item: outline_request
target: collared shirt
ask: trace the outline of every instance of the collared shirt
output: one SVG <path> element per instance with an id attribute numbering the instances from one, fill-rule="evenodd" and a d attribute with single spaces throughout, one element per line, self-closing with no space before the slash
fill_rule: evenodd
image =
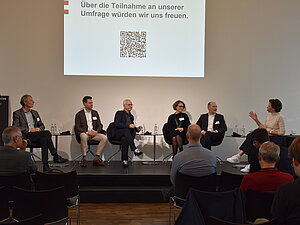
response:
<path id="1" fill-rule="evenodd" d="M 84 108 L 84 110 L 86 118 L 88 128 L 88 132 L 89 131 L 93 130 L 92 119 L 92 114 L 90 110 L 90 112 L 86 112 L 88 111 Z"/>
<path id="2" fill-rule="evenodd" d="M 28 124 L 29 129 L 35 128 L 34 125 L 34 121 L 33 116 L 31 111 L 30 109 L 27 113 L 24 109 L 25 116 Z"/>
<path id="3" fill-rule="evenodd" d="M 190 144 L 181 152 L 175 155 L 174 159 L 173 159 L 170 177 L 172 184 L 175 185 L 175 181 L 177 173 L 177 170 L 183 174 L 191 176 L 204 176 L 212 174 L 216 172 L 216 155 L 211 151 L 203 147 L 199 142 L 195 144 Z"/>
<path id="4" fill-rule="evenodd" d="M 213 130 L 213 126 L 214 124 L 212 123 L 214 123 L 215 115 L 215 114 L 212 115 L 208 114 L 208 124 L 207 131 L 212 131 Z"/>
<path id="5" fill-rule="evenodd" d="M 130 126 L 128 125 L 132 124 L 131 115 L 131 114 L 129 111 L 128 114 L 125 110 L 126 120 L 126 125 Z"/>

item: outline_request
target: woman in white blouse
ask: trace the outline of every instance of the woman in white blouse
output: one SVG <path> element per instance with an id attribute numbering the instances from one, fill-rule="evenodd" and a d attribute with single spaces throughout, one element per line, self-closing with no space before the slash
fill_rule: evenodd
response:
<path id="1" fill-rule="evenodd" d="M 282 108 L 282 104 L 280 100 L 278 99 L 270 99 L 267 108 L 268 113 L 266 117 L 266 121 L 263 123 L 260 122 L 256 113 L 252 112 L 249 113 L 249 115 L 256 123 L 259 127 L 260 128 L 265 128 L 268 132 L 270 136 L 277 135 L 284 135 L 285 131 L 285 126 L 283 116 L 279 114 Z M 252 140 L 251 135 L 247 135 L 247 137 L 243 144 L 241 145 L 239 153 L 229 158 L 227 158 L 227 161 L 231 163 L 239 163 L 241 157 L 244 153 L 248 155 L 248 154 L 251 150 L 252 146 Z M 241 170 L 243 172 L 248 172 L 249 170 L 246 165 L 246 168 Z"/>

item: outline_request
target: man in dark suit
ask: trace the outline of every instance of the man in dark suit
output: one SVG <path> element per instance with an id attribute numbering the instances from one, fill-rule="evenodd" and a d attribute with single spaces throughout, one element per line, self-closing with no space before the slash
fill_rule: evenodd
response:
<path id="1" fill-rule="evenodd" d="M 95 166 L 105 166 L 105 164 L 100 157 L 103 151 L 107 141 L 107 137 L 103 134 L 102 135 L 103 129 L 102 131 L 103 126 L 100 120 L 100 117 L 97 111 L 93 109 L 93 100 L 91 96 L 85 96 L 82 101 L 83 102 L 84 108 L 76 114 L 75 119 L 75 132 L 77 140 L 81 143 L 82 159 L 79 166 L 86 167 L 87 165 L 86 155 L 87 151 L 88 140 L 98 141 L 99 143 L 97 147 L 96 154 L 92 164 Z"/>
<path id="2" fill-rule="evenodd" d="M 36 166 L 32 160 L 30 153 L 25 151 L 27 143 L 27 141 L 22 138 L 22 133 L 18 128 L 14 127 L 8 127 L 4 129 L 2 135 L 2 139 L 5 145 L 0 147 L 0 176 L 9 176 L 18 174 L 26 172 L 32 173 L 36 171 Z"/>
<path id="3" fill-rule="evenodd" d="M 134 155 L 138 156 L 142 154 L 140 150 L 136 148 L 134 141 L 135 136 L 136 132 L 139 132 L 142 128 L 141 126 L 137 127 L 135 126 L 134 121 L 134 117 L 131 113 L 131 111 L 133 107 L 131 100 L 127 99 L 123 101 L 123 105 L 124 109 L 116 112 L 114 119 L 114 130 L 113 139 L 121 141 L 122 145 L 122 154 L 121 158 L 124 167 L 128 167 L 128 149 L 130 145 L 130 147 L 134 154 Z"/>
<path id="4" fill-rule="evenodd" d="M 20 103 L 23 107 L 13 113 L 13 126 L 14 126 L 20 129 L 25 139 L 29 139 L 32 143 L 36 143 L 40 145 L 42 150 L 42 154 L 43 170 L 46 171 L 50 169 L 48 162 L 48 148 L 53 158 L 54 163 L 63 163 L 67 161 L 67 160 L 58 155 L 52 141 L 52 137 L 51 133 L 47 130 L 45 130 L 45 127 L 37 111 L 31 109 L 34 105 L 34 101 L 31 95 L 24 95 L 21 99 Z"/>
<path id="5" fill-rule="evenodd" d="M 223 140 L 226 130 L 227 132 L 227 127 L 223 115 L 216 113 L 217 111 L 217 104 L 212 101 L 208 103 L 208 113 L 204 114 L 202 114 L 197 122 L 197 124 L 202 128 L 201 132 L 203 136 L 202 135 L 201 142 L 202 146 L 208 149 L 211 149 L 211 146 L 216 146 L 221 144 Z"/>

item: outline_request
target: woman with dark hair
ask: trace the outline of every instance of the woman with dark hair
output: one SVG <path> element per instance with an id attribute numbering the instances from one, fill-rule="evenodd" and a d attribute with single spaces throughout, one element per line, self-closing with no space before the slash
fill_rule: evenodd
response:
<path id="1" fill-rule="evenodd" d="M 178 150 L 182 151 L 182 146 L 187 143 L 186 135 L 187 129 L 190 124 L 189 118 L 188 118 L 187 114 L 183 113 L 184 108 L 185 110 L 185 105 L 183 101 L 179 100 L 178 100 L 173 104 L 173 108 L 175 111 L 175 113 L 170 115 L 167 122 L 164 126 L 163 128 L 163 132 L 165 140 L 168 144 L 172 145 L 173 154 L 173 158 L 175 156 Z"/>
<path id="2" fill-rule="evenodd" d="M 270 99 L 267 108 L 268 114 L 267 112 L 266 121 L 262 123 L 258 120 L 258 116 L 254 112 L 250 111 L 249 115 L 255 122 L 258 126 L 260 128 L 265 128 L 270 136 L 279 135 L 284 135 L 285 131 L 285 126 L 283 117 L 278 113 L 280 112 L 282 108 L 282 104 L 280 100 L 278 99 Z M 252 143 L 252 136 L 248 134 L 246 139 L 240 147 L 240 152 L 237 154 L 229 158 L 227 158 L 227 161 L 231 163 L 239 163 L 241 157 L 244 153 L 248 155 L 251 154 L 251 149 L 253 148 Z M 240 170 L 243 172 L 249 172 L 250 167 L 247 165 L 244 169 Z"/>

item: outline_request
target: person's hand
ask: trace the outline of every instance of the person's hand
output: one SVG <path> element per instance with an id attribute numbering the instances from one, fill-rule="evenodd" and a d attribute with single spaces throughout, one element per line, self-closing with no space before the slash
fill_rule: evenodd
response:
<path id="1" fill-rule="evenodd" d="M 249 115 L 253 120 L 257 120 L 257 114 L 251 111 L 250 113 L 249 111 Z"/>
<path id="2" fill-rule="evenodd" d="M 203 135 L 207 134 L 206 133 L 206 131 L 202 130 L 201 133 Z"/>
<path id="3" fill-rule="evenodd" d="M 136 127 L 137 132 L 139 132 L 144 128 L 141 126 L 137 126 L 139 127 Z"/>
<path id="4" fill-rule="evenodd" d="M 38 132 L 42 130 L 39 128 L 30 128 L 29 131 L 32 132 Z"/>
<path id="5" fill-rule="evenodd" d="M 129 124 L 129 128 L 135 128 L 135 125 L 133 124 Z"/>
<path id="6" fill-rule="evenodd" d="M 26 151 L 27 144 L 27 140 L 23 139 L 22 138 L 22 143 L 20 147 L 21 150 Z"/>
<path id="7" fill-rule="evenodd" d="M 181 132 L 185 129 L 183 128 L 177 128 L 174 130 L 179 130 L 177 131 Z"/>
<path id="8" fill-rule="evenodd" d="M 210 132 L 214 133 L 218 133 L 218 131 L 217 130 L 213 130 Z"/>
<path id="9" fill-rule="evenodd" d="M 93 137 L 97 134 L 97 131 L 93 130 L 89 131 L 88 130 L 87 135 Z"/>

